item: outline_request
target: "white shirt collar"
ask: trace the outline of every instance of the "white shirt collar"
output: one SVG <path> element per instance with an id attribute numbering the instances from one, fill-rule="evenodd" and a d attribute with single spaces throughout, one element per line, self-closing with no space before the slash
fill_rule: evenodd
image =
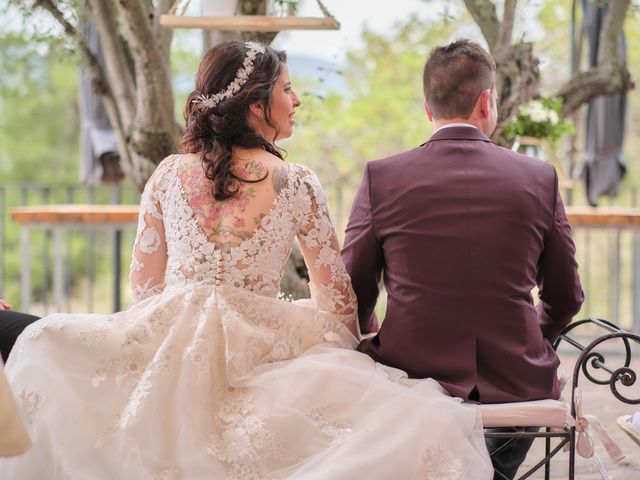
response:
<path id="1" fill-rule="evenodd" d="M 467 123 L 449 123 L 451 124 L 446 124 L 440 127 L 434 132 L 433 131 L 434 134 L 441 130 L 448 128 L 455 127 L 469 127 L 474 128 L 479 130 L 477 127 L 471 124 Z"/>

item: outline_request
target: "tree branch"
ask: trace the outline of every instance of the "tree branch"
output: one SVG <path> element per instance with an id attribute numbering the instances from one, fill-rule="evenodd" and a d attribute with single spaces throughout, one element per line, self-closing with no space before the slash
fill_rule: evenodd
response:
<path id="1" fill-rule="evenodd" d="M 467 9 L 479 27 L 491 51 L 492 52 L 497 39 L 500 26 L 494 3 L 490 0 L 464 0 Z"/>
<path id="2" fill-rule="evenodd" d="M 610 61 L 614 61 L 620 58 L 620 52 L 619 48 L 621 33 L 623 30 L 624 23 L 628 8 L 630 4 L 630 0 L 613 0 L 608 2 L 608 9 L 604 25 L 601 32 L 598 55 L 598 64 Z"/>
<path id="3" fill-rule="evenodd" d="M 562 97 L 564 100 L 561 116 L 566 117 L 570 115 L 574 112 L 582 105 L 599 96 L 605 96 L 619 94 L 623 94 L 635 87 L 634 83 L 626 66 L 623 62 L 618 61 L 606 63 L 588 71 L 579 74 L 575 76 L 570 80 L 558 91 L 557 96 Z"/>
<path id="4" fill-rule="evenodd" d="M 136 127 L 147 128 L 151 125 L 162 126 L 168 131 L 176 131 L 169 67 L 164 60 L 158 49 L 149 47 L 157 44 L 151 21 L 153 14 L 148 4 L 143 0 L 118 0 L 119 13 L 127 32 L 127 36 L 135 63 L 136 83 L 137 90 L 136 101 Z"/>
<path id="5" fill-rule="evenodd" d="M 539 77 L 538 60 L 533 54 L 533 44 L 528 42 L 519 42 L 509 47 L 501 53 L 500 60 L 497 64 L 496 81 L 498 92 L 500 96 L 498 112 L 498 125 L 492 136 L 493 141 L 500 142 L 500 137 L 505 127 L 516 113 L 520 105 L 532 99 L 539 89 Z"/>
<path id="6" fill-rule="evenodd" d="M 122 123 L 127 128 L 134 121 L 135 111 L 135 83 L 127 61 L 125 50 L 126 46 L 119 35 L 113 8 L 108 0 L 89 0 L 89 5 L 93 14 L 91 21 L 94 21 L 98 30 L 108 79 L 114 94 L 114 100 L 117 104 Z"/>
<path id="7" fill-rule="evenodd" d="M 517 0 L 505 0 L 503 19 L 500 23 L 495 43 L 492 48 L 492 49 L 496 54 L 501 51 L 507 50 L 511 43 L 515 18 L 515 13 L 517 5 Z"/>
<path id="8" fill-rule="evenodd" d="M 583 104 L 599 96 L 605 96 L 619 94 L 624 94 L 635 87 L 633 80 L 625 62 L 620 57 L 620 40 L 625 18 L 630 4 L 630 0 L 611 0 L 600 38 L 598 57 L 598 65 L 594 68 L 576 75 L 561 87 L 556 95 L 562 97 L 564 101 L 561 116 L 565 117 L 571 115 Z"/>
<path id="9" fill-rule="evenodd" d="M 126 138 L 125 131 L 106 73 L 98 59 L 81 35 L 79 35 L 77 28 L 67 20 L 62 12 L 52 0 L 36 0 L 33 7 L 39 7 L 49 12 L 57 22 L 61 25 L 64 30 L 66 35 L 76 40 L 92 83 L 93 89 L 95 93 L 101 96 L 110 122 L 115 130 L 122 162 L 123 169 L 126 174 L 130 167 L 130 161 L 126 144 Z"/>
<path id="10" fill-rule="evenodd" d="M 58 7 L 56 3 L 51 0 L 34 0 L 34 7 L 39 7 L 49 12 L 54 18 L 62 27 L 67 35 L 72 38 L 77 37 L 77 28 L 73 25 L 65 18 L 63 13 Z"/>
<path id="11" fill-rule="evenodd" d="M 162 14 L 166 14 L 174 4 L 176 0 L 158 0 L 155 8 L 153 22 L 154 34 L 160 45 L 163 58 L 165 58 L 167 65 L 171 63 L 169 61 L 170 57 L 170 50 L 173 34 L 172 29 L 162 26 L 159 21 Z"/>
<path id="12" fill-rule="evenodd" d="M 266 8 L 267 4 L 266 0 L 239 0 L 238 5 L 238 12 L 242 15 L 267 15 Z M 242 39 L 246 41 L 257 39 L 269 44 L 274 40 L 278 33 L 279 32 L 257 32 L 245 31 L 241 33 Z"/>

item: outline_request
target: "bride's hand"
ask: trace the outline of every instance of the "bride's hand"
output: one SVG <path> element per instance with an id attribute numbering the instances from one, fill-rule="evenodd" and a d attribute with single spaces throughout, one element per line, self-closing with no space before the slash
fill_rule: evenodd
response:
<path id="1" fill-rule="evenodd" d="M 3 299 L 0 298 L 0 310 L 11 310 L 12 308 L 12 306 L 7 302 Z"/>

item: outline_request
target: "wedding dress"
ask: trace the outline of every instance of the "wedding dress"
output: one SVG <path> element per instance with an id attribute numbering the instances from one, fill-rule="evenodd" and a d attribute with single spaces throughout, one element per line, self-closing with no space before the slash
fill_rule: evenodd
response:
<path id="1" fill-rule="evenodd" d="M 34 323 L 18 338 L 6 370 L 34 448 L 16 459 L 0 459 L 1 480 L 89 479 L 182 480 L 203 479 L 398 480 L 411 479 L 488 479 L 493 476 L 477 409 L 447 395 L 434 380 L 410 380 L 400 371 L 377 364 L 352 348 L 358 343 L 350 331 L 356 324 L 356 306 L 353 291 L 342 263 L 323 192 L 314 173 L 302 166 L 288 164 L 282 187 L 270 206 L 251 226 L 246 218 L 233 218 L 234 226 L 246 233 L 236 244 L 226 242 L 223 228 L 216 232 L 203 214 L 203 199 L 197 184 L 197 167 L 186 165 L 182 156 L 171 156 L 159 165 L 143 193 L 131 275 L 135 303 L 127 310 L 110 315 L 54 314 Z M 278 298 L 279 282 L 295 237 L 299 241 L 310 271 L 312 299 L 292 302 Z M 244 206 L 249 212 L 262 191 L 252 186 Z"/>

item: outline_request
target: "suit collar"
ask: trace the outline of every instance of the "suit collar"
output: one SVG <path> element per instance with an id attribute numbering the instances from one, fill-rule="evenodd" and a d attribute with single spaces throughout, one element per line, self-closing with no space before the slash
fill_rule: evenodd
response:
<path id="1" fill-rule="evenodd" d="M 492 141 L 480 130 L 472 126 L 451 126 L 453 127 L 441 128 L 431 136 L 427 143 L 434 141 L 445 140 L 476 140 L 488 142 Z"/>

